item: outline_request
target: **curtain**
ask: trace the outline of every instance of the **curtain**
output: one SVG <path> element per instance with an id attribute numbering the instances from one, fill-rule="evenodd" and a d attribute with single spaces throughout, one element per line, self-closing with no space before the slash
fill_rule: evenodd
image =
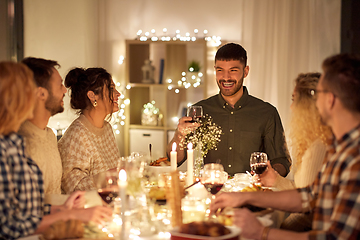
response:
<path id="1" fill-rule="evenodd" d="M 289 119 L 291 99 L 295 79 L 299 73 L 317 71 L 321 71 L 321 64 L 324 59 L 329 56 L 340 52 L 340 12 L 341 4 L 340 0 L 244 0 L 242 12 L 242 37 L 241 42 L 248 51 L 248 64 L 250 67 L 250 72 L 248 77 L 245 81 L 245 85 L 247 85 L 251 94 L 264 100 L 269 102 L 277 107 L 285 128 Z"/>

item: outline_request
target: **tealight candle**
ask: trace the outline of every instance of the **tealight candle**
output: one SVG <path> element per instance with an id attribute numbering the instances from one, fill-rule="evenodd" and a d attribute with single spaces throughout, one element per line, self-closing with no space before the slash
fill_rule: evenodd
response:
<path id="1" fill-rule="evenodd" d="M 193 147 L 191 142 L 187 146 L 187 178 L 186 182 L 188 186 L 192 184 L 193 182 L 193 177 L 194 159 L 194 155 L 192 147 Z"/>
<path id="2" fill-rule="evenodd" d="M 171 170 L 172 171 L 176 171 L 177 167 L 177 155 L 176 148 L 177 146 L 175 141 L 172 145 L 172 151 L 170 153 Z"/>

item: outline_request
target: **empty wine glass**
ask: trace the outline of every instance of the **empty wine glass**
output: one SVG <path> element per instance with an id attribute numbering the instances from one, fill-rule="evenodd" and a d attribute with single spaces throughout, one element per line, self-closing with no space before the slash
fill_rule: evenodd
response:
<path id="1" fill-rule="evenodd" d="M 118 195 L 119 194 L 118 177 L 118 172 L 115 170 L 108 170 L 103 172 L 102 172 L 94 176 L 94 181 L 96 185 L 98 193 L 104 202 L 105 202 L 110 205 L 115 199 Z"/>
<path id="2" fill-rule="evenodd" d="M 203 110 L 202 106 L 189 106 L 187 109 L 187 117 L 191 117 L 192 119 L 193 120 L 189 122 L 195 123 L 193 122 L 199 122 L 201 118 L 203 115 Z"/>
<path id="3" fill-rule="evenodd" d="M 250 159 L 250 165 L 252 172 L 254 172 L 257 177 L 255 182 L 259 182 L 259 175 L 260 175 L 265 172 L 265 171 L 267 168 L 267 164 L 268 158 L 266 153 L 262 152 L 255 152 L 251 154 Z"/>

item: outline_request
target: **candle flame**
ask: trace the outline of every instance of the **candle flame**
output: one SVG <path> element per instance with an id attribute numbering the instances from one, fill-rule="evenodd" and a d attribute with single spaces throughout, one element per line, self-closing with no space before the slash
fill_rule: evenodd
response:
<path id="1" fill-rule="evenodd" d="M 193 146 L 191 142 L 187 145 L 188 150 L 192 150 L 192 148 Z"/>
<path id="2" fill-rule="evenodd" d="M 127 179 L 127 175 L 125 170 L 123 169 L 121 169 L 119 173 L 119 180 L 122 181 L 126 181 Z"/>
<path id="3" fill-rule="evenodd" d="M 176 151 L 176 148 L 177 146 L 175 141 L 172 145 L 172 151 Z"/>

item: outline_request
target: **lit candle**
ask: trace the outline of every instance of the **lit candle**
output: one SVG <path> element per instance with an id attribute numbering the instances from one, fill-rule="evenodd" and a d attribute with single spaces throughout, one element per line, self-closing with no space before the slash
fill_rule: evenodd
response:
<path id="1" fill-rule="evenodd" d="M 193 182 L 193 175 L 194 161 L 193 157 L 194 158 L 193 154 L 192 143 L 189 143 L 187 146 L 187 176 L 187 180 L 186 182 L 188 186 L 192 184 Z"/>
<path id="2" fill-rule="evenodd" d="M 119 173 L 119 184 L 118 182 L 119 188 L 119 193 L 121 200 L 121 212 L 122 228 L 121 235 L 124 236 L 125 232 L 125 212 L 127 207 L 126 198 L 126 189 L 128 184 L 127 181 L 127 175 L 125 170 L 123 169 L 121 169 Z M 122 239 L 124 239 L 123 237 Z"/>
<path id="3" fill-rule="evenodd" d="M 171 171 L 176 171 L 177 167 L 177 155 L 176 148 L 177 146 L 175 141 L 172 145 L 172 150 L 170 154 L 171 167 Z"/>

